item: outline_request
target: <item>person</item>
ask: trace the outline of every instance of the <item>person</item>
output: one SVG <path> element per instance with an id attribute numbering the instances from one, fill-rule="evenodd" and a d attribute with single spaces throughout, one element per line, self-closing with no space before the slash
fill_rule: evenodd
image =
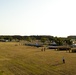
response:
<path id="1" fill-rule="evenodd" d="M 43 48 L 40 50 L 43 51 Z"/>
<path id="2" fill-rule="evenodd" d="M 65 60 L 63 56 L 63 63 L 65 63 Z"/>
<path id="3" fill-rule="evenodd" d="M 45 48 L 44 46 L 44 50 L 45 52 Z"/>

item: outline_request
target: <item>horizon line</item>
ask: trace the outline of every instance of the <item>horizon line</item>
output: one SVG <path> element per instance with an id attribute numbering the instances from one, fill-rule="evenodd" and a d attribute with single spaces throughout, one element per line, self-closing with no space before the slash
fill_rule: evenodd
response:
<path id="1" fill-rule="evenodd" d="M 59 37 L 65 37 L 72 36 L 76 36 L 76 35 L 72 35 L 64 36 L 59 36 L 47 35 L 19 35 L 17 34 L 13 35 L 15 34 L 10 35 L 4 34 L 6 35 L 0 35 L 1 36 L 48 36 Z"/>

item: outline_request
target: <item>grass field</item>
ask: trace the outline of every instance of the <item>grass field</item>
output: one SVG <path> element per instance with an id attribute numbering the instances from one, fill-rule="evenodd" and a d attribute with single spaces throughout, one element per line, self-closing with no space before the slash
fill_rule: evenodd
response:
<path id="1" fill-rule="evenodd" d="M 57 51 L 48 49 L 44 52 L 41 51 L 41 48 L 32 47 L 28 46 L 19 45 L 19 43 L 13 42 L 0 42 L 0 75 L 76 75 L 76 55 L 75 53 L 71 53 L 64 51 Z M 64 57 L 66 61 L 66 62 L 64 65 L 62 62 L 62 58 Z"/>

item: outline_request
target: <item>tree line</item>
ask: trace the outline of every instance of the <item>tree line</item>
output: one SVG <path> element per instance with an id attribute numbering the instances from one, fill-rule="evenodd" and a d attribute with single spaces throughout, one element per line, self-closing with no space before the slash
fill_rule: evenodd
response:
<path id="1" fill-rule="evenodd" d="M 70 36 L 66 37 L 67 38 L 60 37 L 48 36 L 44 35 L 40 35 L 34 36 L 36 35 L 29 36 L 25 36 L 15 35 L 13 36 L 0 36 L 0 40 L 1 39 L 12 41 L 13 40 L 18 41 L 25 40 L 30 42 L 33 41 L 38 40 L 42 42 L 43 43 L 47 42 L 50 43 L 54 42 L 58 45 L 71 45 L 72 43 L 71 39 L 73 38 Z M 73 36 L 74 39 L 76 37 Z"/>

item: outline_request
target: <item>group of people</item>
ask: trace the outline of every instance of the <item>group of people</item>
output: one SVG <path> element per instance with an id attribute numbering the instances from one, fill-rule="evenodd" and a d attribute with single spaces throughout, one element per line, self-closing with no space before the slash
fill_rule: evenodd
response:
<path id="1" fill-rule="evenodd" d="M 46 48 L 44 46 L 41 50 L 41 51 L 45 51 Z"/>

